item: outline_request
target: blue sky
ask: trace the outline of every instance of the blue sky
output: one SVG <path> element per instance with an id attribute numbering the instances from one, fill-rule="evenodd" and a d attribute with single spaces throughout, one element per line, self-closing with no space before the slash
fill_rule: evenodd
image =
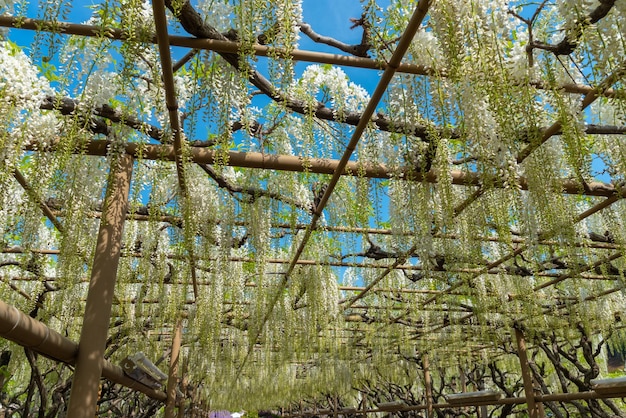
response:
<path id="1" fill-rule="evenodd" d="M 363 5 L 361 0 L 303 0 L 302 7 L 304 21 L 312 25 L 313 29 L 320 34 L 333 37 L 347 44 L 357 44 L 361 42 L 362 28 L 349 29 L 353 25 L 349 18 L 358 18 L 362 16 Z M 58 17 L 58 20 L 75 23 L 83 23 L 91 17 L 93 7 L 102 3 L 94 0 L 80 0 L 67 3 L 63 17 Z M 343 66 L 343 70 L 353 82 L 361 86 L 371 93 L 374 89 L 379 79 L 379 72 Z M 35 35 L 34 31 L 22 30 L 11 30 L 9 39 L 25 48 L 27 54 L 31 55 L 31 45 Z M 304 35 L 300 35 L 300 49 L 343 54 L 344 53 L 326 45 L 313 42 Z M 44 11 L 39 6 L 39 2 L 34 0 L 27 3 L 27 9 L 21 14 L 34 18 L 44 19 Z M 172 48 L 174 60 L 185 54 L 188 50 L 181 48 Z M 299 63 L 296 68 L 299 75 L 310 63 Z M 383 7 L 389 4 L 388 0 L 377 1 Z M 259 69 L 263 69 L 263 64 L 260 63 Z M 228 30 L 228 28 L 217 28 L 221 30 Z M 54 57 L 51 63 L 55 62 Z"/>
<path id="2" fill-rule="evenodd" d="M 363 8 L 361 0 L 303 0 L 303 17 L 305 22 L 310 23 L 315 31 L 324 35 L 328 35 L 348 44 L 357 44 L 361 42 L 362 28 L 350 29 L 352 25 L 349 18 L 361 18 Z M 355 68 L 343 67 L 344 71 L 353 82 L 362 86 L 371 93 L 375 88 L 379 78 L 376 72 Z M 301 36 L 300 49 L 334 53 L 339 53 L 336 49 L 320 44 L 316 44 L 305 36 Z M 378 1 L 379 5 L 389 4 L 389 1 Z"/>
<path id="3" fill-rule="evenodd" d="M 361 0 L 303 0 L 303 15 L 305 21 L 314 24 L 320 33 L 336 34 L 335 36 L 347 42 L 353 41 L 357 42 L 361 39 L 359 30 L 349 30 L 350 25 L 349 18 L 353 17 L 357 18 L 361 16 L 362 10 Z"/>

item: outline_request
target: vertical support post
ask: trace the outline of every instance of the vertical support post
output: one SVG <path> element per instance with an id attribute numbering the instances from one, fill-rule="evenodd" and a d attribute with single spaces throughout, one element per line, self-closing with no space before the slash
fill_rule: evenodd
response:
<path id="1" fill-rule="evenodd" d="M 130 155 L 124 154 L 117 159 L 114 159 L 111 165 L 103 211 L 99 229 L 81 332 L 67 415 L 72 418 L 93 418 L 96 414 L 99 383 L 103 367 L 105 346 L 107 338 L 117 272 L 122 242 L 122 233 L 128 205 L 128 198 L 134 161 Z"/>
<path id="2" fill-rule="evenodd" d="M 478 412 L 479 418 L 489 418 L 488 410 L 487 405 L 482 405 L 477 408 Z M 483 390 L 485 389 L 484 382 L 484 378 L 482 375 L 478 381 L 478 385 L 477 389 L 479 390 Z"/>
<path id="3" fill-rule="evenodd" d="M 544 407 L 543 402 L 539 401 L 536 404 L 537 414 L 538 418 L 545 418 L 545 411 Z M 533 393 L 536 395 L 542 395 L 542 393 L 536 380 L 533 375 L 532 379 L 533 387 Z M 530 368 L 530 363 L 529 365 L 529 370 Z"/>
<path id="4" fill-rule="evenodd" d="M 460 392 L 467 392 L 467 382 L 466 375 L 464 367 L 460 364 L 459 365 L 460 386 Z M 462 407 L 461 406 L 460 411 L 466 411 L 468 407 Z"/>
<path id="5" fill-rule="evenodd" d="M 189 365 L 189 356 L 185 356 L 187 357 L 183 357 L 183 365 L 182 376 L 180 384 L 180 389 L 183 393 L 184 397 L 183 399 L 179 399 L 178 408 L 178 418 L 182 418 L 185 414 L 185 407 L 190 404 L 186 400 L 188 392 L 187 391 L 187 368 Z"/>
<path id="6" fill-rule="evenodd" d="M 529 417 L 532 418 L 538 418 L 538 412 L 534 397 L 533 384 L 528 364 L 528 360 L 525 341 L 523 333 L 518 329 L 516 327 L 515 332 L 518 350 L 518 356 L 520 360 L 525 395 L 528 409 Z"/>
<path id="7" fill-rule="evenodd" d="M 182 401 L 178 404 L 178 409 L 177 418 L 183 418 L 185 413 L 185 408 L 186 402 L 185 404 L 184 400 L 180 400 Z"/>
<path id="8" fill-rule="evenodd" d="M 467 390 L 467 385 L 465 372 L 464 368 L 460 365 L 459 366 L 459 371 L 461 388 L 461 392 L 466 392 Z"/>
<path id="9" fill-rule="evenodd" d="M 174 418 L 175 414 L 176 398 L 176 392 L 178 381 L 179 357 L 182 335 L 182 321 L 179 319 L 176 324 L 173 336 L 167 385 L 167 395 L 165 411 L 165 418 Z"/>
<path id="10" fill-rule="evenodd" d="M 178 409 L 177 418 L 182 418 L 184 417 L 185 409 L 185 405 L 184 401 L 181 401 L 178 405 Z"/>
<path id="11" fill-rule="evenodd" d="M 428 355 L 424 354 L 422 359 L 422 363 L 424 371 L 425 394 L 425 398 L 427 409 L 427 418 L 433 418 L 433 407 L 432 384 L 432 379 L 429 367 L 429 362 Z"/>
<path id="12" fill-rule="evenodd" d="M 363 394 L 362 403 L 362 407 L 361 409 L 365 411 L 366 410 L 368 409 L 367 404 L 368 399 L 367 398 L 367 394 Z M 363 415 L 359 415 L 359 417 L 365 417 L 368 415 L 365 413 L 361 414 Z"/>
<path id="13" fill-rule="evenodd" d="M 489 417 L 487 405 L 482 405 L 478 407 L 479 417 L 482 418 L 487 418 Z"/>
<path id="14" fill-rule="evenodd" d="M 188 359 L 189 355 L 183 358 L 182 378 L 181 385 L 181 390 L 184 396 L 187 397 L 187 375 Z M 185 411 L 185 405 L 186 403 L 183 397 L 178 405 L 178 413 L 177 418 L 183 418 Z"/>

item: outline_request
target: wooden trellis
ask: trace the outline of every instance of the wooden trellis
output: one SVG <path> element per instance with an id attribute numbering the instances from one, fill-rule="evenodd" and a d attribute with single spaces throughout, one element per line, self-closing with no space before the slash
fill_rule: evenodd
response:
<path id="1" fill-rule="evenodd" d="M 468 357 L 497 356 L 502 343 L 516 344 L 525 396 L 489 401 L 488 405 L 527 404 L 530 417 L 543 416 L 542 403 L 626 396 L 626 389 L 613 392 L 535 393 L 526 350 L 525 331 L 533 336 L 577 322 L 574 317 L 589 305 L 624 292 L 624 236 L 619 219 L 614 230 L 571 233 L 581 223 L 603 216 L 610 218 L 623 204 L 623 183 L 618 172 L 611 184 L 563 175 L 545 189 L 585 203 L 548 228 L 522 231 L 483 226 L 470 238 L 451 225 L 432 225 L 428 232 L 393 228 L 382 225 L 344 225 L 329 223 L 324 212 L 341 191 L 341 180 L 397 182 L 405 187 L 442 187 L 430 196 L 450 190 L 462 190 L 444 218 L 454 224 L 495 194 L 511 192 L 511 179 L 499 173 L 481 171 L 476 160 L 463 161 L 464 156 L 448 161 L 445 173 L 432 155 L 421 169 L 408 161 L 366 161 L 352 157 L 364 137 L 375 131 L 420 139 L 434 153 L 441 138 L 468 142 L 471 134 L 426 120 L 422 125 L 394 119 L 378 110 L 395 76 L 422 77 L 434 83 L 459 77 L 451 71 L 404 62 L 416 34 L 426 26 L 434 0 L 420 0 L 387 61 L 230 41 L 200 20 L 192 4 L 157 0 L 152 3 L 155 31 L 137 41 L 137 34 L 118 28 L 32 19 L 19 16 L 0 16 L 0 26 L 55 36 L 74 36 L 158 46 L 166 117 L 161 129 L 129 112 L 101 104 L 86 110 L 79 100 L 46 96 L 39 108 L 76 120 L 85 118 L 89 139 L 69 145 L 63 137 L 33 139 L 19 146 L 23 155 L 53 155 L 94 160 L 108 157 L 112 162 L 104 203 L 81 209 L 86 221 L 100 225 L 92 263 L 85 248 L 80 256 L 91 266 L 72 285 L 83 288 L 80 299 L 86 310 L 78 344 L 0 301 L 0 335 L 61 362 L 76 365 L 67 416 L 90 417 L 96 413 L 100 376 L 133 388 L 138 385 L 103 358 L 112 317 L 123 322 L 126 307 L 158 305 L 163 298 L 115 296 L 119 259 L 136 268 L 143 261 L 157 267 L 157 249 L 123 247 L 125 223 L 181 231 L 177 248 L 159 255 L 169 268 L 169 276 L 148 284 L 143 277 L 124 281 L 123 287 L 160 285 L 164 299 L 177 292 L 179 299 L 175 316 L 160 319 L 162 328 L 149 335 L 172 339 L 168 393 L 141 387 L 148 396 L 167 402 L 166 417 L 174 414 L 180 345 L 187 344 L 190 351 L 202 336 L 186 334 L 195 318 L 211 314 L 222 321 L 214 344 L 229 343 L 230 331 L 248 345 L 232 359 L 233 383 L 241 382 L 254 367 L 259 352 L 280 353 L 280 340 L 272 341 L 265 333 L 277 310 L 284 309 L 285 297 L 306 269 L 356 270 L 369 277 L 358 285 L 336 285 L 338 321 L 319 331 L 332 333 L 341 346 L 367 357 L 375 347 L 385 354 L 400 352 L 399 338 L 406 344 L 426 344 L 421 357 L 426 395 L 424 405 L 404 405 L 400 411 L 449 409 L 452 405 L 433 402 L 431 370 L 444 351 L 472 352 Z M 229 149 L 223 145 L 188 142 L 174 76 L 201 51 L 214 51 L 255 88 L 282 106 L 283 111 L 351 127 L 337 159 Z M 270 218 L 267 229 L 276 233 L 275 243 L 289 235 L 289 249 L 278 256 L 251 249 L 245 257 L 233 250 L 232 254 L 212 254 L 199 242 L 209 235 L 194 217 L 195 186 L 188 177 L 192 167 L 199 168 L 232 197 L 241 192 L 253 203 L 260 195 L 291 206 L 292 221 Z M 255 56 L 369 69 L 379 80 L 363 111 L 340 115 L 322 103 L 309 103 L 287 96 L 244 61 Z M 280 191 L 233 187 L 213 167 L 233 167 L 244 172 L 281 172 L 325 180 L 325 187 L 315 190 L 311 206 L 280 195 Z M 574 96 L 581 115 L 600 100 L 622 101 L 626 63 L 622 61 L 610 69 L 598 69 L 594 83 L 569 82 L 552 85 L 527 79 L 530 91 Z M 175 165 L 177 213 L 129 198 L 132 171 L 142 164 Z M 14 178 L 46 219 L 46 226 L 65 236 L 71 208 L 51 195 L 42 195 L 36 180 L 12 164 L 0 167 Z M 538 125 L 533 139 L 513 138 L 517 145 L 508 163 L 522 166 L 570 129 L 564 117 Z M 583 31 L 615 12 L 614 1 L 606 0 L 576 21 L 580 27 L 555 45 L 528 42 L 530 61 L 535 48 L 549 54 L 569 56 L 580 44 Z M 241 300 L 222 300 L 217 312 L 197 312 L 202 302 L 218 286 L 211 274 L 227 265 L 242 270 Z M 1 281 L 26 301 L 45 310 L 45 305 L 21 286 L 45 285 L 53 292 L 64 276 L 4 275 Z M 476 245 L 482 255 L 470 260 L 423 252 L 425 238 L 452 252 L 455 245 Z M 5 245 L 5 259 L 36 255 L 54 259 L 66 256 L 62 248 Z M 320 235 L 345 243 L 337 252 L 314 258 L 309 250 Z M 578 134 L 589 137 L 625 135 L 626 127 L 586 124 Z M 245 230 L 244 242 L 258 219 L 210 219 L 214 227 Z M 517 293 L 490 294 L 481 280 L 518 280 Z M 521 197 L 536 193 L 534 180 L 524 173 L 516 177 L 513 186 Z M 133 129 L 145 137 L 141 140 L 128 141 L 111 133 L 111 123 Z M 593 293 L 576 296 L 561 287 L 594 282 Z M 292 300 L 293 312 L 308 308 L 302 297 L 311 290 L 305 286 Z M 435 350 L 435 345 L 444 345 L 462 335 L 468 346 Z M 171 261 L 184 264 L 189 277 L 174 277 Z M 172 61 L 172 46 L 191 49 L 179 62 Z M 348 243 L 360 242 L 364 250 L 353 254 L 342 254 Z M 170 35 L 174 20 L 192 37 Z M 262 303 L 245 293 L 272 289 Z M 324 414 L 318 410 L 302 411 L 285 415 L 294 417 Z M 617 330 L 625 305 L 610 315 Z M 294 333 L 305 332 L 307 324 L 288 325 Z M 535 311 L 524 310 L 524 300 L 545 298 L 531 303 Z M 341 414 L 336 397 L 328 416 Z M 347 414 L 385 411 L 380 409 L 342 411 Z M 394 239 L 405 239 L 408 245 L 394 247 Z M 380 335 L 374 344 L 371 324 Z M 478 406 L 483 404 L 470 401 L 459 406 Z M 250 203 L 232 198 L 233 205 Z M 21 265 L 16 260 L 2 266 Z M 260 275 L 255 266 L 266 266 Z M 488 253 L 486 245 L 498 246 Z M 400 286 L 389 280 L 404 280 Z"/>

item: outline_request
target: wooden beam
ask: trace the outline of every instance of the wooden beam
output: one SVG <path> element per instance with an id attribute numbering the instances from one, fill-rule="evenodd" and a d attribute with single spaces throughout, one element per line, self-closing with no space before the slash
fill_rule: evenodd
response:
<path id="1" fill-rule="evenodd" d="M 339 160 L 316 158 L 308 158 L 290 155 L 284 155 L 253 152 L 243 152 L 229 151 L 227 158 L 221 159 L 229 166 L 235 167 L 323 174 L 332 174 L 341 168 Z M 343 176 L 357 176 L 361 177 L 387 179 L 392 177 L 409 181 L 436 183 L 440 180 L 436 172 L 432 170 L 424 175 L 409 167 L 402 167 L 394 170 L 383 164 L 363 163 L 349 160 L 340 172 Z M 141 143 L 127 143 L 123 145 L 127 153 L 137 158 L 152 160 L 175 161 L 176 157 L 175 147 L 168 145 L 157 145 Z M 562 192 L 566 194 L 609 197 L 622 194 L 613 185 L 600 182 L 590 182 L 583 186 L 580 182 L 570 179 L 562 179 Z M 451 170 L 449 174 L 452 184 L 463 186 L 480 186 L 486 183 L 486 179 L 478 173 L 459 170 Z M 213 164 L 218 156 L 215 150 L 202 147 L 188 147 L 189 157 L 193 163 Z M 87 155 L 98 156 L 106 156 L 110 145 L 109 141 L 93 140 L 73 152 Z M 55 150 L 55 144 L 51 145 L 33 143 L 23 148 L 27 151 L 51 151 Z M 517 186 L 522 190 L 528 190 L 528 183 L 524 177 L 519 177 Z M 504 187 L 504 183 L 493 177 L 487 182 L 495 188 Z"/>
<path id="2" fill-rule="evenodd" d="M 178 382 L 178 375 L 180 351 L 182 336 L 182 321 L 179 319 L 176 325 L 174 335 L 172 341 L 170 360 L 167 387 L 167 397 L 165 411 L 165 418 L 174 418 L 175 414 L 176 397 Z"/>
<path id="3" fill-rule="evenodd" d="M 56 361 L 72 365 L 75 364 L 78 350 L 78 344 L 37 320 L 29 316 L 12 306 L 0 300 L 0 337 L 7 339 Z M 139 391 L 154 399 L 165 401 L 166 395 L 161 391 L 150 388 L 126 376 L 120 367 L 111 363 L 107 360 L 103 360 L 102 376 L 114 383 Z"/>
<path id="4" fill-rule="evenodd" d="M 128 205 L 128 199 L 134 159 L 126 153 L 112 161 L 101 223 L 99 230 L 81 333 L 78 352 L 68 408 L 68 416 L 75 418 L 92 418 L 96 415 L 99 383 L 101 374 L 115 286 L 122 243 L 123 228 Z"/>

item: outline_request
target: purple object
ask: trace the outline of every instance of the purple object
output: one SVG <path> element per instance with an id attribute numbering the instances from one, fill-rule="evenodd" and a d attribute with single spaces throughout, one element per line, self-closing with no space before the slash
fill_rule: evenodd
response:
<path id="1" fill-rule="evenodd" d="M 231 418 L 231 413 L 228 411 L 211 411 L 209 414 L 209 418 Z"/>

